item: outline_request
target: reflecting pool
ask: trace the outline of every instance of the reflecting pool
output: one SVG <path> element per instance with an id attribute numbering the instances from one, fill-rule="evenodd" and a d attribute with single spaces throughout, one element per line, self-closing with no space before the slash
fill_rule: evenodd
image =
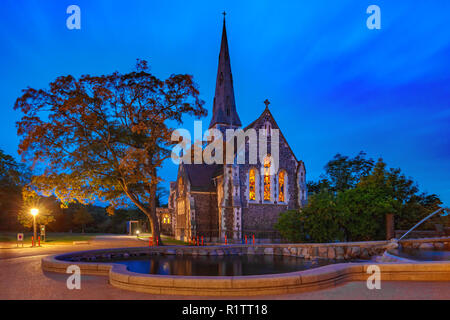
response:
<path id="1" fill-rule="evenodd" d="M 126 265 L 128 270 L 132 272 L 147 274 L 170 275 L 197 276 L 234 276 L 255 275 L 285 273 L 304 270 L 322 266 L 337 262 L 328 260 L 307 260 L 300 258 L 287 256 L 267 255 L 249 255 L 209 256 L 194 256 L 186 255 L 182 256 L 172 255 L 161 255 L 159 256 L 153 256 L 140 259 L 126 260 L 117 260 L 112 262 Z"/>

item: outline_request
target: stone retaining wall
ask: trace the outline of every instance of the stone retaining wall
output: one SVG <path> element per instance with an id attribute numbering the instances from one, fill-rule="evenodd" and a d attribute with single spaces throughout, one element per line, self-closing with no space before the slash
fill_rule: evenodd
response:
<path id="1" fill-rule="evenodd" d="M 380 256 L 388 249 L 395 248 L 397 243 L 389 241 L 370 241 L 366 242 L 332 243 L 308 244 L 266 244 L 244 245 L 199 246 L 174 246 L 121 248 L 94 250 L 64 254 L 58 256 L 58 260 L 63 260 L 77 262 L 82 262 L 105 261 L 117 259 L 125 259 L 155 255 L 193 255 L 210 256 L 254 254 L 269 255 L 277 255 L 292 256 L 307 259 L 326 259 L 339 261 L 360 260 L 368 260 L 375 256 Z M 450 237 L 436 238 L 403 240 L 398 243 L 403 247 L 410 248 L 450 250 Z"/>
<path id="2" fill-rule="evenodd" d="M 353 260 L 358 259 L 368 260 L 373 256 L 381 255 L 387 249 L 392 247 L 392 243 L 385 241 L 376 241 L 372 242 L 337 243 L 311 244 L 267 244 L 245 245 L 199 246 L 174 246 L 125 248 L 94 250 L 82 252 L 71 253 L 57 256 L 59 260 L 78 262 L 82 262 L 105 261 L 117 259 L 126 259 L 136 257 L 141 257 L 155 255 L 197 255 L 204 256 L 241 255 L 246 254 L 277 255 L 292 256 L 307 259 Z"/>
<path id="3" fill-rule="evenodd" d="M 399 242 L 402 247 L 407 248 L 415 248 L 433 250 L 433 249 L 440 250 L 450 250 L 450 237 L 441 237 L 439 238 L 431 238 L 411 239 L 403 240 Z"/>

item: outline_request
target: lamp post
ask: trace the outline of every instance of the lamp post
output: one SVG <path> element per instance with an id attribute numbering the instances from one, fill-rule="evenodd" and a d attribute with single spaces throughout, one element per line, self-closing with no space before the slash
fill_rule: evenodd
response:
<path id="1" fill-rule="evenodd" d="M 33 227 L 34 231 L 33 246 L 34 248 L 36 245 L 37 236 L 36 223 L 36 215 L 38 214 L 39 210 L 35 208 L 31 209 L 31 211 L 33 218 Z"/>

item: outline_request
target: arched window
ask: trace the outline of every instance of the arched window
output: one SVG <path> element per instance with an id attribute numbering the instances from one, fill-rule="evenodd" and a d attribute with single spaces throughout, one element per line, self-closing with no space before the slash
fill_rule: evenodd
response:
<path id="1" fill-rule="evenodd" d="M 269 155 L 268 157 L 267 155 L 264 161 L 264 200 L 271 200 L 271 187 L 270 174 L 270 170 L 271 164 Z"/>
<path id="2" fill-rule="evenodd" d="M 170 216 L 167 214 L 165 214 L 163 218 L 163 224 L 170 224 Z"/>
<path id="3" fill-rule="evenodd" d="M 249 200 L 256 200 L 256 183 L 255 170 L 253 167 L 249 172 Z"/>
<path id="4" fill-rule="evenodd" d="M 272 127 L 270 122 L 268 121 L 267 120 L 264 124 L 264 128 L 266 131 L 266 135 L 270 135 L 271 133 L 271 131 Z"/>
<path id="5" fill-rule="evenodd" d="M 285 173 L 286 172 L 282 171 L 279 173 L 278 180 L 278 201 L 281 202 L 285 202 Z"/>

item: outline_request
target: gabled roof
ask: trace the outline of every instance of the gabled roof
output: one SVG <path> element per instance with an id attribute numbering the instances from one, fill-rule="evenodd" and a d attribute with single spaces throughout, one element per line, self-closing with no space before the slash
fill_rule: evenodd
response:
<path id="1" fill-rule="evenodd" d="M 189 180 L 191 187 L 191 191 L 200 191 L 215 192 L 216 188 L 214 184 L 214 178 L 222 174 L 223 165 L 217 164 L 210 164 L 212 165 L 204 164 L 182 164 L 185 171 L 186 175 Z"/>
<path id="2" fill-rule="evenodd" d="M 288 147 L 297 162 L 299 162 L 295 154 L 292 150 L 289 144 L 283 134 L 275 119 L 267 106 L 266 107 L 264 111 L 263 111 L 259 117 L 243 129 L 245 131 L 250 128 L 254 128 L 254 126 L 264 118 L 266 117 L 266 116 L 270 118 L 275 125 L 277 130 L 279 130 L 280 136 L 284 141 Z"/>

